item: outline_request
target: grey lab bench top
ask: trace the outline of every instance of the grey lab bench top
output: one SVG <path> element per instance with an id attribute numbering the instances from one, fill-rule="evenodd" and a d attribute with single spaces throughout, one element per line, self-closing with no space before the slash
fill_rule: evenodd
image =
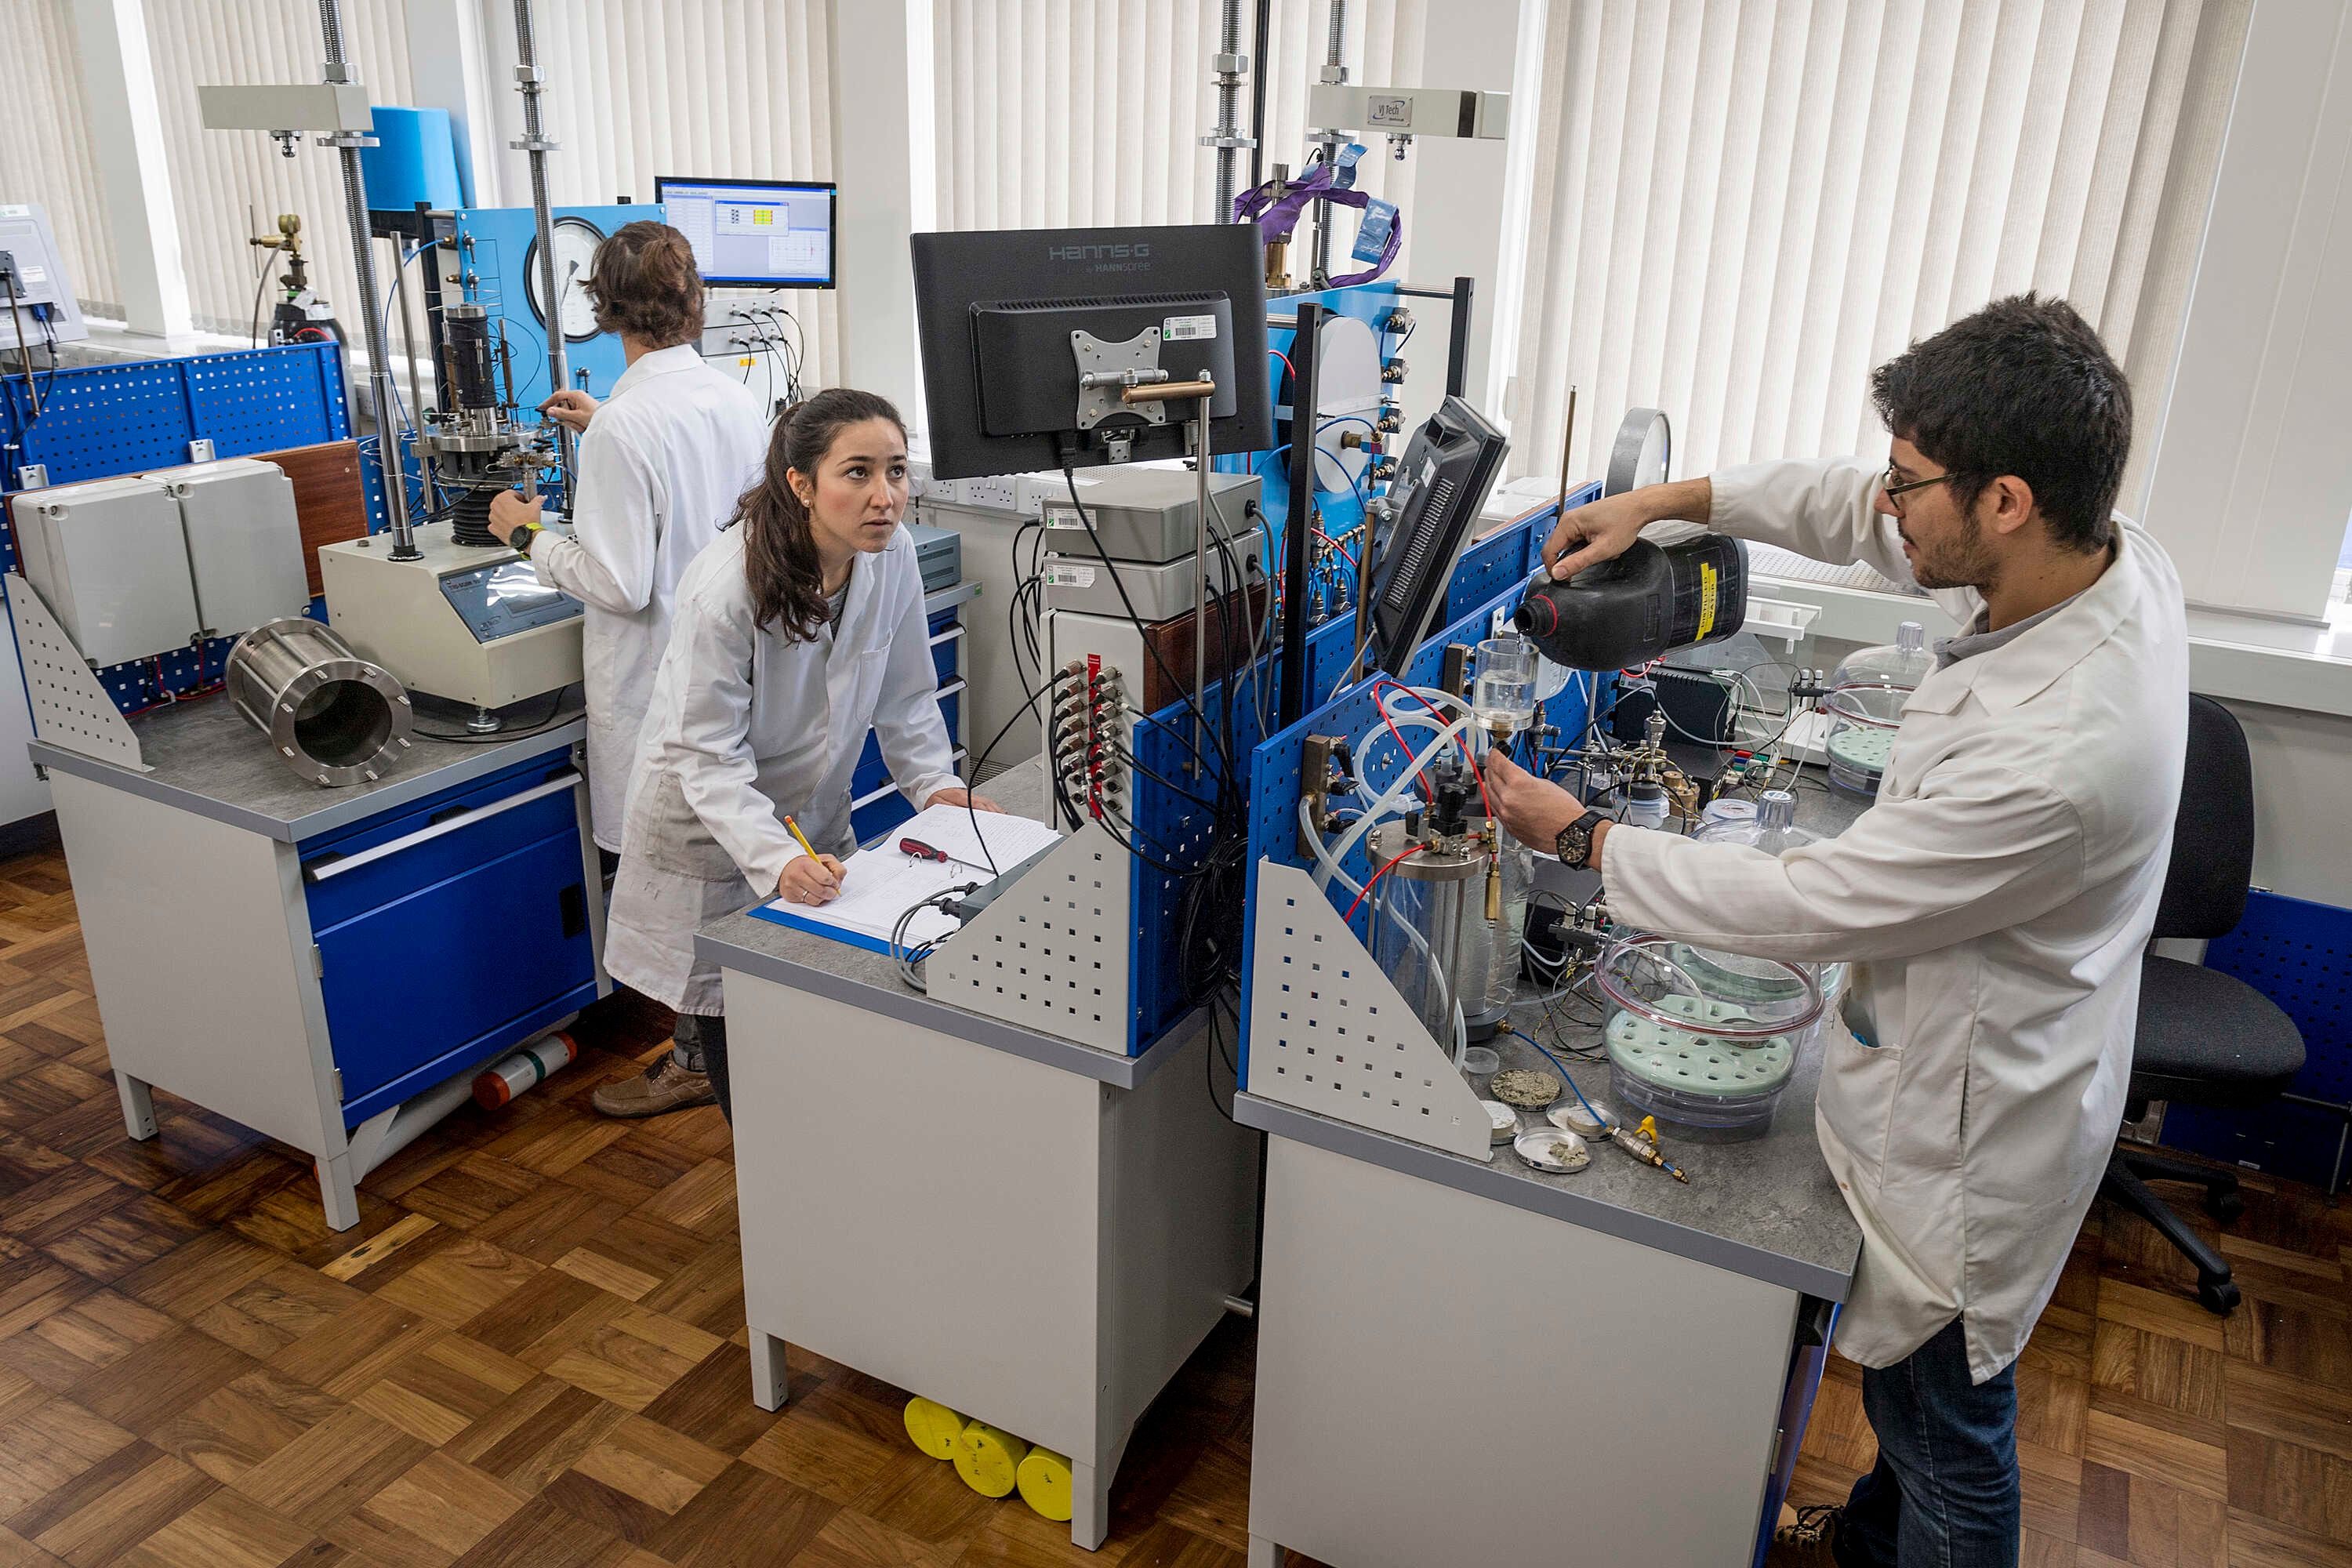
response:
<path id="1" fill-rule="evenodd" d="M 1818 1045 L 1802 1055 L 1765 1137 L 1735 1142 L 1702 1142 L 1663 1125 L 1664 1152 L 1692 1178 L 1687 1187 L 1610 1144 L 1595 1142 L 1588 1167 L 1569 1175 L 1538 1172 L 1520 1162 L 1508 1144 L 1496 1146 L 1491 1163 L 1482 1163 L 1243 1093 L 1235 1099 L 1235 1119 L 1258 1130 L 1836 1302 L 1846 1299 L 1859 1255 L 1861 1232 L 1821 1156 L 1813 1122 L 1822 1053 Z M 1811 783 L 1797 792 L 1800 824 L 1826 834 L 1839 832 L 1859 814 L 1863 805 Z M 1562 1061 L 1588 1099 L 1605 1101 L 1611 1076 L 1605 1059 L 1582 1060 L 1563 1052 Z M 1503 1067 L 1556 1070 L 1535 1048 L 1505 1035 L 1492 1042 Z M 1511 1022 L 1533 1034 L 1545 1017 L 1531 991 L 1523 989 Z M 1559 1041 L 1573 1049 L 1598 1046 L 1601 1029 L 1564 1023 Z M 1520 1112 L 1522 1130 L 1545 1124 L 1535 1112 Z M 1476 1077 L 1472 1087 L 1487 1099 L 1488 1079 Z M 1627 1116 L 1632 1108 L 1612 1104 L 1611 1112 Z"/>
<path id="2" fill-rule="evenodd" d="M 1234 1115 L 1244 1126 L 1826 1300 L 1844 1300 L 1859 1254 L 1860 1233 L 1821 1156 L 1812 1120 L 1821 1062 L 1817 1049 L 1804 1054 L 1766 1137 L 1733 1143 L 1699 1143 L 1663 1126 L 1664 1153 L 1691 1176 L 1687 1187 L 1605 1142 L 1593 1141 L 1590 1165 L 1570 1175 L 1538 1172 L 1524 1164 L 1506 1143 L 1483 1163 L 1246 1094 L 1236 1096 Z M 1594 1101 L 1606 1100 L 1607 1064 L 1563 1057 L 1579 1087 Z M 1505 1068 L 1552 1068 L 1534 1048 L 1503 1036 L 1493 1042 Z M 1599 1030 L 1563 1029 L 1566 1044 L 1599 1039 Z M 1522 1130 L 1547 1125 L 1537 1112 L 1520 1112 Z M 1476 1076 L 1472 1087 L 1486 1099 L 1488 1079 Z M 1630 1108 L 1611 1105 L 1612 1113 L 1629 1116 Z"/>
<path id="3" fill-rule="evenodd" d="M 1187 1031 L 1181 1024 L 1139 1057 L 1131 1058 L 991 1017 L 937 1000 L 907 986 L 887 955 L 743 913 L 727 916 L 702 928 L 695 941 L 698 956 L 722 967 L 821 995 L 909 1025 L 963 1039 L 1124 1089 L 1136 1088 L 1171 1054 L 1164 1047 Z M 984 794 L 1015 814 L 1033 815 L 1043 796 L 1043 776 L 1035 765 L 1023 765 L 996 775 L 984 787 Z"/>
<path id="4" fill-rule="evenodd" d="M 437 741 L 417 733 L 410 751 L 375 783 L 336 788 L 321 787 L 295 775 L 221 692 L 131 721 L 149 771 L 143 772 L 37 740 L 28 748 L 35 763 L 282 841 L 297 844 L 575 742 L 585 736 L 583 699 L 577 685 L 564 689 L 551 713 L 545 696 L 504 710 L 504 718 L 520 732 L 476 741 Z M 436 730 L 463 731 L 465 710 L 436 703 L 432 717 L 418 713 L 418 723 Z"/>

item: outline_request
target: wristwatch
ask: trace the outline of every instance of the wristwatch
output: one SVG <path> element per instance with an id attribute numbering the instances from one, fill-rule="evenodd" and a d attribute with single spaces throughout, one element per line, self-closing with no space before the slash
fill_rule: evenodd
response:
<path id="1" fill-rule="evenodd" d="M 527 522 L 517 527 L 508 537 L 509 547 L 528 558 L 536 536 L 541 525 L 535 522 Z"/>
<path id="2" fill-rule="evenodd" d="M 1591 853 L 1593 837 L 1599 826 L 1611 820 L 1604 813 L 1588 809 L 1575 820 L 1561 829 L 1556 837 L 1555 849 L 1559 858 L 1565 866 L 1584 869 Z"/>

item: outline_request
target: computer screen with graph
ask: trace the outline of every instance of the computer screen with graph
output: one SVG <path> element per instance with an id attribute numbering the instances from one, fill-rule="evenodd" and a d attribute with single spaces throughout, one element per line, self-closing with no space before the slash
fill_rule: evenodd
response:
<path id="1" fill-rule="evenodd" d="M 663 176 L 656 180 L 656 200 L 665 205 L 668 222 L 687 236 L 705 282 L 719 287 L 828 289 L 835 286 L 835 185 L 829 183 L 726 180 Z"/>

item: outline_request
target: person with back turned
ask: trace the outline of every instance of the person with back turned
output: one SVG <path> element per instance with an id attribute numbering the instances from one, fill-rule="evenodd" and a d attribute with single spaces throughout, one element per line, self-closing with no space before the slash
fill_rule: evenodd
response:
<path id="1" fill-rule="evenodd" d="M 669 225 L 639 220 L 624 226 L 598 246 L 586 283 L 599 327 L 621 335 L 626 367 L 603 402 L 581 389 L 559 389 L 540 407 L 581 434 L 572 538 L 541 531 L 540 504 L 510 490 L 494 499 L 491 530 L 528 557 L 541 580 L 583 602 L 588 769 L 593 836 L 611 868 L 621 847 L 624 810 L 657 667 L 669 641 L 674 595 L 688 563 L 712 542 L 763 466 L 768 424 L 756 395 L 707 363 L 700 353 L 705 291 L 688 241 Z M 592 1103 L 606 1116 L 641 1117 L 715 1101 L 692 1020 L 682 1020 L 674 1048 L 642 1076 L 598 1088 Z"/>
<path id="2" fill-rule="evenodd" d="M 1682 519 L 1834 563 L 1858 562 L 1930 591 L 1965 630 L 1937 646 L 1937 667 L 1908 699 L 1877 800 L 1843 836 L 1780 856 L 1605 822 L 1569 794 L 1495 757 L 1486 778 L 1504 822 L 1519 838 L 1600 873 L 1613 920 L 1750 956 L 1857 965 L 1822 1070 L 1815 1123 L 1826 1162 L 1864 1234 L 1858 1273 L 1836 1331 L 1837 1348 L 1859 1364 L 1879 1457 L 1843 1507 L 1811 1509 L 1781 1531 L 1775 1561 L 1832 1562 L 1846 1568 L 2016 1564 L 2021 1545 L 2013 1363 L 2055 1286 L 2117 1133 L 2132 1055 L 2141 965 L 2166 872 L 2186 750 L 2188 649 L 2180 586 L 2171 563 L 2148 533 L 2112 514 L 2130 443 L 2129 387 L 2095 331 L 2061 300 L 2004 299 L 1909 348 L 1873 374 L 1874 400 L 1894 439 L 1885 470 L 1849 460 L 1762 462 L 1607 498 L 1566 515 L 1544 551 L 1556 578 L 1623 553 L 1649 522 Z"/>

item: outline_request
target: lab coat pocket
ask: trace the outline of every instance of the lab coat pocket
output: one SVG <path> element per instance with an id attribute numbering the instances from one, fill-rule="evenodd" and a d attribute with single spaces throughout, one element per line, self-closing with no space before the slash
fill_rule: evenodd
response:
<path id="1" fill-rule="evenodd" d="M 720 847 L 685 798 L 680 779 L 675 772 L 665 768 L 649 774 L 632 797 L 624 839 L 625 850 L 660 871 L 701 882 L 741 881 L 743 875 L 730 854 Z"/>
<path id="2" fill-rule="evenodd" d="M 1864 1045 L 1860 1038 L 1833 1022 L 1828 1031 L 1818 1102 L 1821 1118 L 1854 1162 L 1854 1177 L 1873 1190 L 1882 1184 L 1904 1054 L 1901 1047 Z"/>

